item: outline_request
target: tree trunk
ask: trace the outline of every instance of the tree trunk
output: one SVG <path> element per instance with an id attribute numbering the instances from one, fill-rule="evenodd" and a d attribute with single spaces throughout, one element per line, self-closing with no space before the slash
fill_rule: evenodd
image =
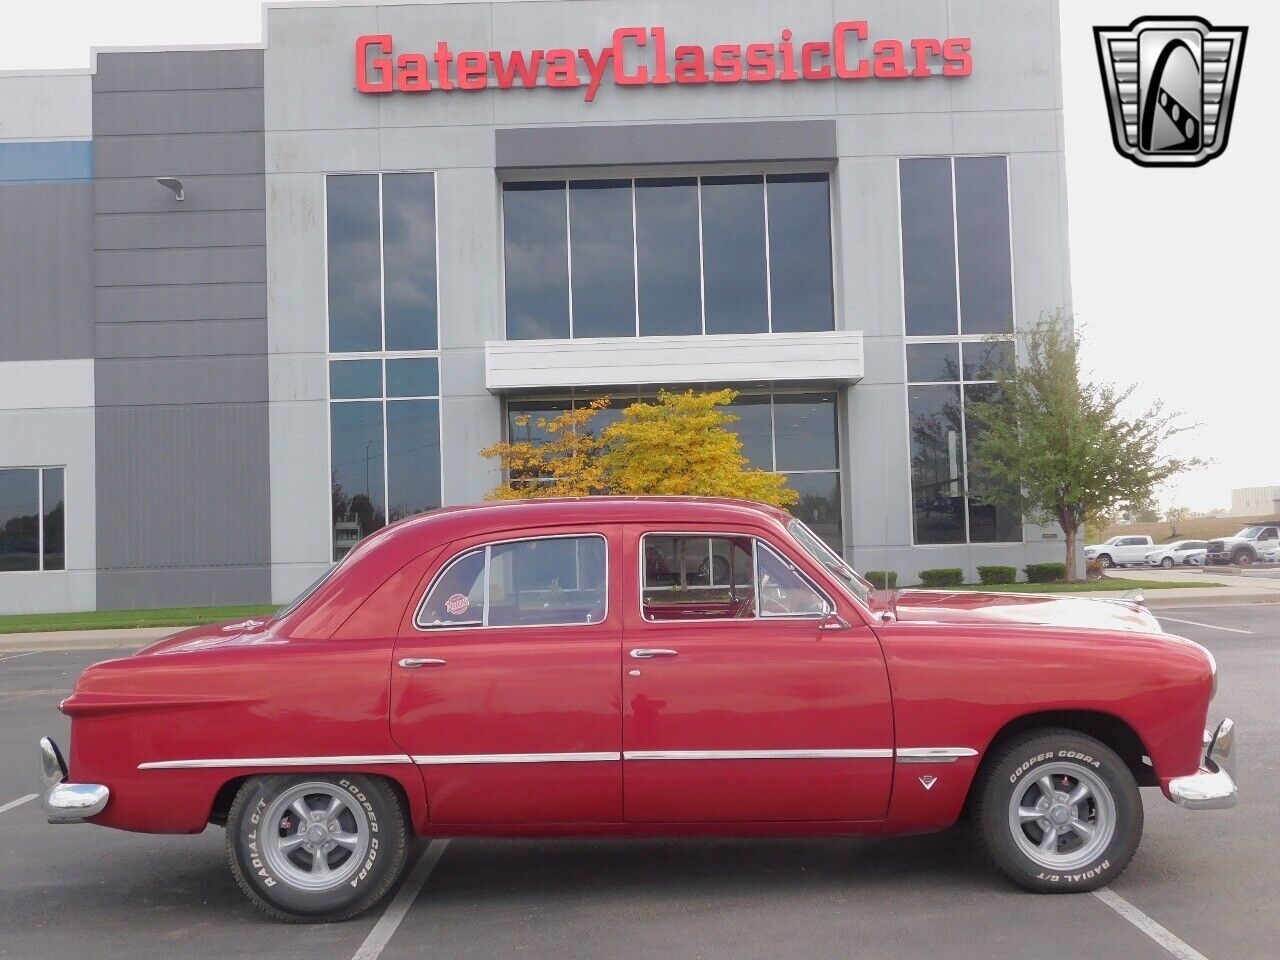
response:
<path id="1" fill-rule="evenodd" d="M 1077 538 L 1078 526 L 1068 521 L 1061 524 L 1066 538 L 1065 553 L 1065 558 L 1067 569 L 1066 580 L 1073 582 L 1079 582 L 1076 573 L 1077 551 Z"/>

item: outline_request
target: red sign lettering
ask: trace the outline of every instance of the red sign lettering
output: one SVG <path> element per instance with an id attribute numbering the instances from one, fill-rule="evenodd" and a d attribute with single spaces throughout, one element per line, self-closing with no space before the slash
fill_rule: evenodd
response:
<path id="1" fill-rule="evenodd" d="M 669 43 L 665 27 L 620 27 L 613 32 L 610 45 L 595 51 L 588 48 L 510 51 L 451 50 L 447 41 L 439 41 L 432 53 L 409 51 L 396 54 L 391 34 L 359 36 L 355 42 L 355 78 L 357 91 L 368 94 L 443 92 L 522 87 L 526 89 L 584 87 L 584 101 L 593 102 L 606 78 L 619 87 L 808 81 L 961 77 L 972 74 L 971 39 L 966 37 L 894 39 L 872 37 L 867 21 L 843 21 L 835 25 L 829 38 L 795 41 L 791 29 L 782 29 L 779 41 L 717 45 L 708 50 L 700 45 Z"/>

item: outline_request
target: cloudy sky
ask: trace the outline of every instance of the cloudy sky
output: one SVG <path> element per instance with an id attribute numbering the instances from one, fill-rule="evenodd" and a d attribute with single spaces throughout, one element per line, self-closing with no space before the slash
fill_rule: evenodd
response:
<path id="1" fill-rule="evenodd" d="M 1158 398 L 1202 425 L 1170 446 L 1170 452 L 1213 457 L 1214 464 L 1170 484 L 1161 501 L 1201 509 L 1228 505 L 1230 487 L 1280 483 L 1280 312 L 1274 287 L 1280 270 L 1274 226 L 1280 222 L 1280 190 L 1273 169 L 1280 140 L 1273 114 L 1280 99 L 1280 72 L 1270 68 L 1280 28 L 1280 3 L 1201 1 L 1190 6 L 1108 0 L 1068 0 L 1062 4 L 1063 73 L 1075 312 L 1089 339 L 1087 363 L 1098 379 L 1138 384 L 1135 410 Z M 1251 28 L 1228 151 L 1206 166 L 1188 170 L 1140 168 L 1117 155 L 1111 145 L 1091 27 L 1127 23 L 1140 15 L 1195 13 L 1221 25 L 1246 24 Z M 0 69 L 87 67 L 90 46 L 260 42 L 262 21 L 258 0 L 63 0 L 57 3 L 6 2 L 0 17 Z"/>

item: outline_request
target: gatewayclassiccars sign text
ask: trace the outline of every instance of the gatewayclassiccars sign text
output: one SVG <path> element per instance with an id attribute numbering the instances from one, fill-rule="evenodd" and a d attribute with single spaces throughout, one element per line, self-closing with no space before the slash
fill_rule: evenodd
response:
<path id="1" fill-rule="evenodd" d="M 861 45 L 871 37 L 866 20 L 837 22 L 829 39 L 794 42 L 791 29 L 783 30 L 779 42 L 719 44 L 710 49 L 686 44 L 669 47 L 665 27 L 624 27 L 614 30 L 611 44 L 597 51 L 588 48 L 517 51 L 452 50 L 445 40 L 437 43 L 433 52 L 396 52 L 391 34 L 360 36 L 355 43 L 356 89 L 367 94 L 466 91 L 515 87 L 584 88 L 584 99 L 590 103 L 605 80 L 624 86 L 789 81 L 813 81 L 968 76 L 972 73 L 971 42 L 967 37 L 896 39 L 875 39 L 866 52 Z"/>

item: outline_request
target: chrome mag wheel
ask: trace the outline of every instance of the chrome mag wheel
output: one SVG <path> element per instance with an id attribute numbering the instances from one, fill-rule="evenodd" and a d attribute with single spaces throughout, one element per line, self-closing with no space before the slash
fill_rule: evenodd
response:
<path id="1" fill-rule="evenodd" d="M 1020 784 L 1011 796 L 1008 813 L 1009 828 L 1020 851 L 1038 866 L 1057 872 L 1075 870 L 1093 862 L 1110 844 L 1116 829 L 1117 818 L 1115 801 L 1106 783 L 1087 766 L 1071 762 L 1060 762 L 1046 765 L 1036 770 L 1036 778 Z"/>
<path id="2" fill-rule="evenodd" d="M 337 784 L 316 781 L 298 784 L 284 791 L 270 804 L 261 821 L 262 853 L 272 871 L 287 883 L 299 889 L 313 892 L 333 889 L 347 883 L 358 872 L 369 851 L 371 831 L 367 813 L 355 798 Z"/>

